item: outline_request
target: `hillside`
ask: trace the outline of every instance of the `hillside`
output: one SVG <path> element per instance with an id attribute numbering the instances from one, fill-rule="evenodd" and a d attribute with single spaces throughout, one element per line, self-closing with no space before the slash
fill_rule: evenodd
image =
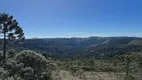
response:
<path id="1" fill-rule="evenodd" d="M 1 72 L 1 73 L 0 77 L 4 80 L 11 78 L 13 78 L 12 80 L 14 80 L 14 77 L 14 76 L 18 76 L 19 79 L 15 79 L 16 80 L 34 80 L 38 78 L 37 80 L 125 80 L 141 80 L 142 78 L 141 74 L 142 72 L 142 53 L 142 44 L 140 43 L 141 39 L 142 38 L 128 37 L 91 37 L 87 38 L 59 38 L 37 39 L 27 39 L 22 42 L 11 43 L 8 45 L 8 49 L 15 49 L 16 52 L 12 51 L 7 51 L 6 58 L 7 58 L 6 67 L 0 66 Z M 127 75 L 126 75 L 128 71 L 129 71 L 128 77 Z M 2 52 L 1 53 L 1 61 L 2 59 Z M 1 46 L 0 45 L 2 51 L 2 45 Z M 20 51 L 23 50 L 25 51 Z M 130 54 L 125 54 L 128 53 Z M 12 77 L 11 76 L 13 73 Z"/>
<path id="2" fill-rule="evenodd" d="M 22 42 L 18 43 L 15 44 L 17 45 L 11 44 L 8 45 L 8 49 L 15 49 L 16 51 L 27 50 L 33 50 L 39 52 L 49 54 L 47 55 L 52 56 L 58 58 L 63 58 L 74 57 L 74 55 L 80 55 L 81 53 L 82 57 L 84 55 L 90 57 L 88 56 L 98 57 L 103 56 L 107 57 L 111 57 L 117 54 L 123 54 L 127 52 L 142 52 L 142 38 L 132 37 L 90 37 L 86 38 L 52 38 L 34 39 L 27 39 Z M 2 45 L 1 44 L 0 49 L 2 49 Z"/>
<path id="3" fill-rule="evenodd" d="M 142 39 L 135 39 L 137 40 L 133 40 L 128 43 L 130 45 L 141 45 L 142 43 Z"/>

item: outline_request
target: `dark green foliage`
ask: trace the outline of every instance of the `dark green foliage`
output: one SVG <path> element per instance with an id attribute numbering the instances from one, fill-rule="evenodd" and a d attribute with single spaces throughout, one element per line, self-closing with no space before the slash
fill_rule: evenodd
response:
<path id="1" fill-rule="evenodd" d="M 28 70 L 29 68 L 32 72 L 33 70 L 34 75 L 35 78 L 39 79 L 44 80 L 43 78 L 46 78 L 47 75 L 45 74 L 49 73 L 53 72 L 52 71 L 57 69 L 55 65 L 54 67 L 54 64 L 51 63 L 53 63 L 51 60 L 47 60 L 45 57 L 40 54 L 38 54 L 32 51 L 24 50 L 26 51 L 23 51 L 16 55 L 15 58 L 18 63 L 23 63 L 25 68 L 26 66 Z M 46 76 L 42 76 L 43 74 L 46 75 Z M 30 69 L 31 67 L 32 69 L 32 70 Z"/>
<path id="2" fill-rule="evenodd" d="M 46 58 L 49 56 L 45 53 L 41 54 Z"/>
<path id="3" fill-rule="evenodd" d="M 5 33 L 7 38 L 11 40 L 16 39 L 23 39 L 24 38 L 24 34 L 22 29 L 18 26 L 18 22 L 16 21 L 17 20 L 12 17 L 14 16 L 9 16 L 9 14 L 4 13 L 0 13 L 0 30 L 3 35 Z"/>
<path id="4" fill-rule="evenodd" d="M 24 39 L 24 34 L 22 28 L 19 27 L 21 26 L 19 26 L 17 21 L 16 20 L 16 19 L 12 18 L 14 17 L 9 15 L 9 14 L 4 13 L 0 13 L 0 34 L 2 34 L 3 38 L 3 58 L 5 63 L 5 59 L 6 55 L 5 56 L 6 52 L 6 44 L 8 43 L 7 39 L 11 40 Z"/>
<path id="5" fill-rule="evenodd" d="M 3 53 L 4 52 L 0 51 L 0 62 L 2 62 L 3 58 Z"/>
<path id="6" fill-rule="evenodd" d="M 16 55 L 13 56 L 15 57 L 11 57 L 11 59 L 6 60 L 6 62 L 4 66 L 2 64 L 0 67 L 0 79 L 2 79 L 6 80 L 10 78 L 14 80 L 51 80 L 51 76 L 52 72 L 56 71 L 57 73 L 58 71 L 58 69 L 56 64 L 49 58 L 48 57 L 46 58 L 40 54 L 37 53 L 33 51 L 27 50 L 25 50 L 21 52 L 16 54 Z"/>
<path id="7" fill-rule="evenodd" d="M 95 57 L 97 59 L 106 59 L 106 60 L 111 58 L 117 55 L 126 54 L 124 53 L 133 52 L 142 52 L 142 44 L 136 45 L 132 44 L 128 44 L 130 43 L 134 40 L 141 40 L 141 38 L 129 37 L 92 37 L 90 38 L 63 38 L 39 39 L 28 39 L 24 40 L 22 44 L 14 44 L 16 45 L 9 44 L 7 48 L 7 49 L 11 49 L 12 48 L 16 50 L 14 51 L 28 50 L 32 50 L 41 53 L 45 53 L 49 55 L 47 56 L 52 56 L 52 57 L 60 59 L 69 58 L 75 59 L 82 58 L 88 58 Z M 0 44 L 0 48 L 2 51 L 2 48 Z"/>
<path id="8" fill-rule="evenodd" d="M 14 49 L 10 49 L 8 52 L 8 54 L 7 54 L 9 58 L 13 58 L 15 56 L 16 52 Z"/>

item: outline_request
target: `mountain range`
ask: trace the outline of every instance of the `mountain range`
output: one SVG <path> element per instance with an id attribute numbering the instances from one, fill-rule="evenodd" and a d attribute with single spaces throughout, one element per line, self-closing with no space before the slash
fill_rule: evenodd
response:
<path id="1" fill-rule="evenodd" d="M 74 37 L 72 38 L 41 38 L 27 39 L 21 42 L 16 44 L 11 44 L 13 43 L 8 44 L 8 48 L 6 49 L 15 49 L 17 51 L 26 50 L 24 49 L 33 50 L 41 53 L 45 53 L 51 56 L 58 58 L 62 58 L 79 57 L 89 57 L 87 58 L 93 57 L 97 58 L 104 57 L 112 57 L 116 55 L 123 54 L 131 52 L 142 52 L 142 38 L 136 37 L 94 37 L 80 38 Z M 0 47 L 1 51 L 2 49 L 2 44 Z"/>

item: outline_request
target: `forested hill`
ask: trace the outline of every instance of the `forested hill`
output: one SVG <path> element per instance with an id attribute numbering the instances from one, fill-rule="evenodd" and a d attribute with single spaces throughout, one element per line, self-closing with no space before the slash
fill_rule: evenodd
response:
<path id="1" fill-rule="evenodd" d="M 14 44 L 10 44 L 8 45 L 8 49 L 16 49 L 16 51 L 19 51 L 27 49 L 32 50 L 43 53 L 47 53 L 48 55 L 53 56 L 57 58 L 61 58 L 76 57 L 80 56 L 91 57 L 98 57 L 96 58 L 103 57 L 111 57 L 117 54 L 124 54 L 130 52 L 142 52 L 142 38 L 134 37 L 90 37 L 86 38 L 52 38 L 34 39 L 27 39 L 20 43 L 21 44 L 17 43 L 16 45 Z M 2 50 L 2 44 L 0 47 Z"/>

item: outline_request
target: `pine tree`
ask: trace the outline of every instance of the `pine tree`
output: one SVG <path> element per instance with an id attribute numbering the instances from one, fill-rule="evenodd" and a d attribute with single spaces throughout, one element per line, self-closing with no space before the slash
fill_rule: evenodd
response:
<path id="1" fill-rule="evenodd" d="M 0 13 L 0 34 L 3 36 L 0 38 L 3 38 L 3 60 L 5 63 L 6 51 L 6 45 L 8 42 L 8 40 L 15 40 L 15 41 L 19 40 L 23 40 L 25 37 L 24 38 L 24 33 L 22 29 L 22 27 L 21 29 L 19 25 L 18 27 L 18 21 L 17 23 L 16 19 L 12 18 L 14 17 L 9 15 L 9 14 L 4 13 Z"/>

